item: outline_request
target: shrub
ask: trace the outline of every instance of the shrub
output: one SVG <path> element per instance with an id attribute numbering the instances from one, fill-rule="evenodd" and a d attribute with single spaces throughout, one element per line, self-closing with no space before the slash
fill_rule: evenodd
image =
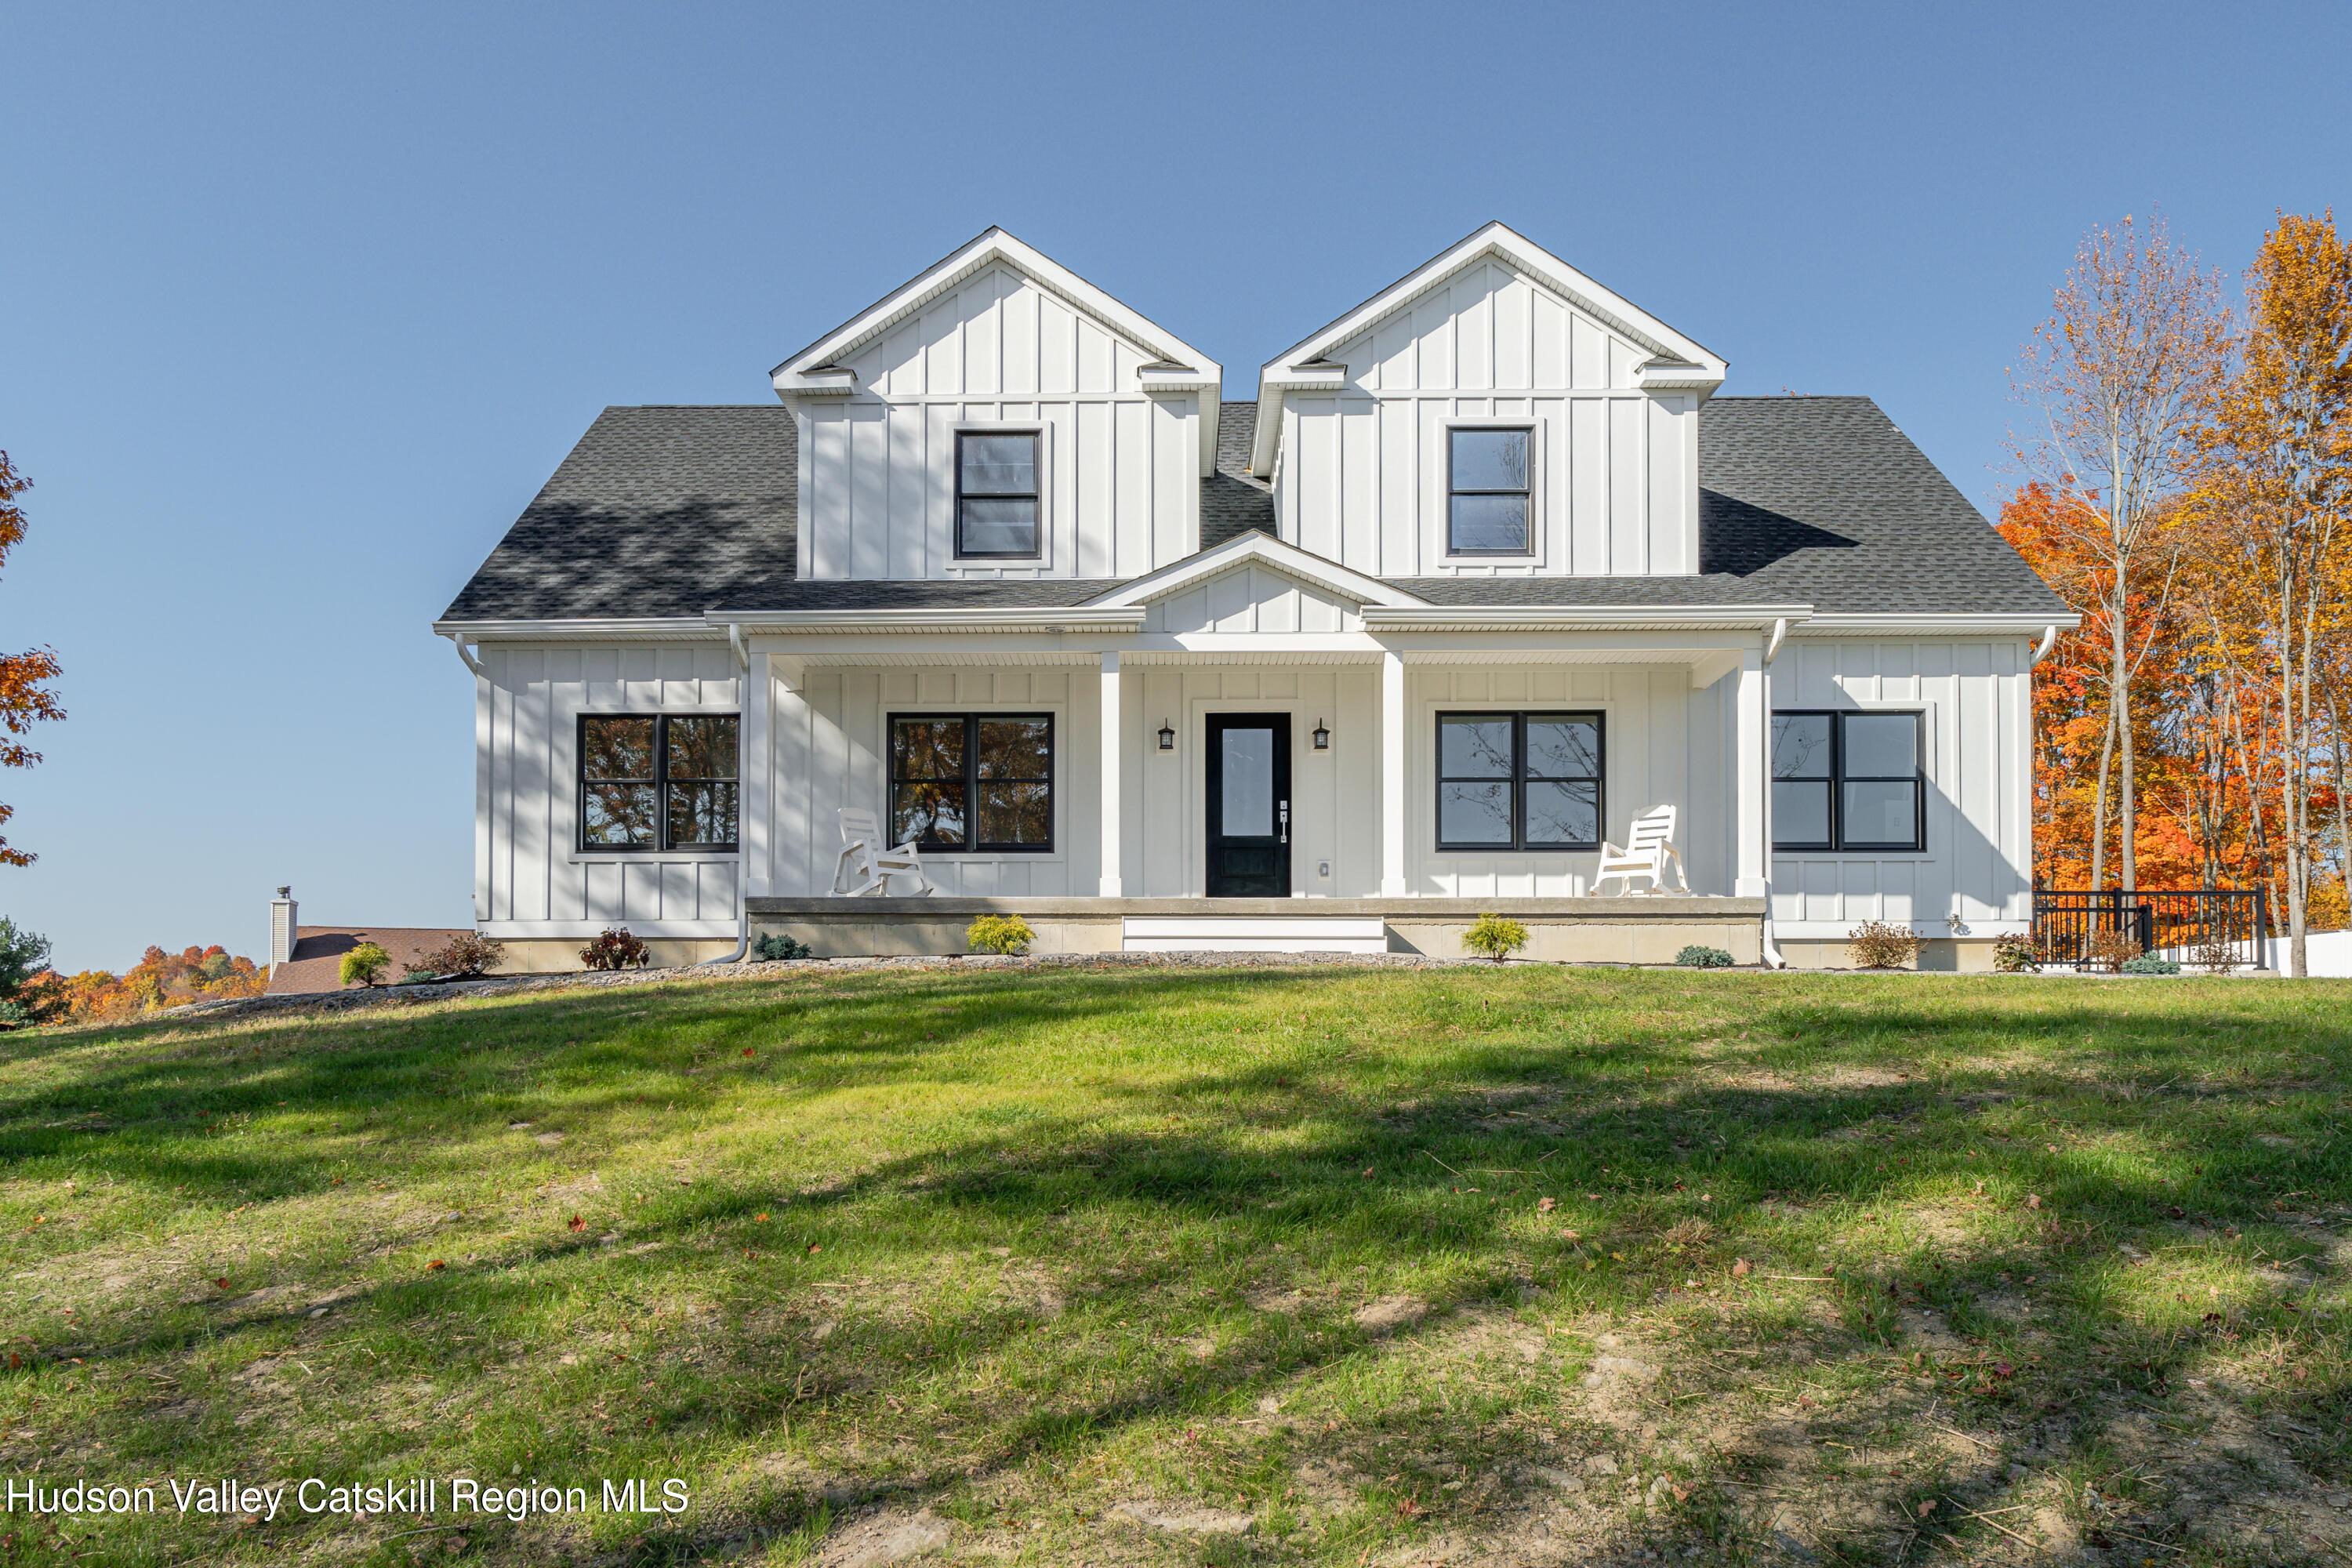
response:
<path id="1" fill-rule="evenodd" d="M 2094 967 L 2104 969 L 2110 973 L 2121 973 L 2125 964 L 2140 954 L 2142 950 L 2136 935 L 2123 931 L 2110 929 L 2093 931 L 2086 938 L 2083 949 L 2084 961 Z"/>
<path id="2" fill-rule="evenodd" d="M 1992 948 L 1993 966 L 1998 973 L 2038 972 L 2043 958 L 2030 934 L 2011 933 L 1996 938 Z"/>
<path id="3" fill-rule="evenodd" d="M 2229 975 L 2241 962 L 2236 945 L 2228 942 L 2217 940 L 2200 946 L 2195 952 L 2195 962 L 2210 975 Z"/>
<path id="4" fill-rule="evenodd" d="M 771 932 L 758 938 L 752 948 L 752 957 L 761 962 L 803 960 L 814 958 L 814 950 L 786 933 Z"/>
<path id="5" fill-rule="evenodd" d="M 1527 928 L 1522 922 L 1489 912 L 1481 913 L 1462 937 L 1463 945 L 1471 952 L 1488 958 L 1499 963 L 1528 944 L 1529 938 Z"/>
<path id="6" fill-rule="evenodd" d="M 1732 967 L 1736 961 L 1727 950 L 1697 944 L 1685 945 L 1676 953 L 1674 963 L 1678 966 L 1706 968 Z"/>
<path id="7" fill-rule="evenodd" d="M 974 952 L 1017 955 L 1025 954 L 1035 939 L 1033 929 L 1019 916 L 984 915 L 972 921 L 966 932 L 967 946 Z"/>
<path id="8" fill-rule="evenodd" d="M 2121 963 L 2118 973 L 2140 975 L 2178 975 L 2182 968 L 2178 962 L 2153 955 L 2138 955 Z"/>
<path id="9" fill-rule="evenodd" d="M 646 944 L 624 927 L 606 929 L 590 944 L 580 951 L 580 958 L 587 968 L 594 971 L 617 972 L 625 968 L 645 966 L 650 958 Z"/>
<path id="10" fill-rule="evenodd" d="M 52 950 L 48 939 L 29 931 L 20 931 L 9 918 L 0 917 L 0 1028 L 16 1028 L 44 1022 L 66 1011 L 66 997 L 47 967 Z"/>
<path id="11" fill-rule="evenodd" d="M 343 985 L 358 984 L 373 988 L 380 985 L 382 973 L 391 962 L 389 952 L 372 941 L 362 941 L 343 954 L 339 964 L 339 982 Z"/>
<path id="12" fill-rule="evenodd" d="M 443 977 L 459 979 L 479 977 L 502 963 L 506 955 L 505 943 L 475 931 L 461 931 L 443 947 L 424 956 L 424 963 Z"/>
<path id="13" fill-rule="evenodd" d="M 1857 967 L 1867 969 L 1888 969 L 1905 967 L 1916 962 L 1922 940 L 1913 929 L 1879 921 L 1870 921 L 1855 927 L 1849 937 L 1849 954 Z"/>
<path id="14" fill-rule="evenodd" d="M 404 965 L 402 976 L 397 984 L 401 985 L 414 985 L 436 982 L 444 978 L 440 972 L 429 965 L 410 963 Z"/>

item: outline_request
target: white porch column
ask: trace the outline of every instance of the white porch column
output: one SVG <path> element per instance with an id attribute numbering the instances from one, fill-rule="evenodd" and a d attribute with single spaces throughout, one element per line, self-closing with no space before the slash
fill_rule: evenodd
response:
<path id="1" fill-rule="evenodd" d="M 1381 892 L 1383 897 L 1403 897 L 1406 893 L 1406 683 L 1401 653 L 1391 648 L 1382 654 L 1381 722 L 1381 726 L 1382 847 Z"/>
<path id="2" fill-rule="evenodd" d="M 1764 897 L 1767 891 L 1769 870 L 1769 677 L 1761 647 L 1745 650 L 1736 694 L 1736 794 L 1735 897 Z"/>
<path id="3" fill-rule="evenodd" d="M 1121 868 L 1121 723 L 1119 656 L 1115 650 L 1100 654 L 1100 896 L 1110 898 L 1123 897 Z"/>
<path id="4" fill-rule="evenodd" d="M 742 699 L 741 823 L 739 875 L 742 879 L 742 897 L 763 897 L 771 894 L 773 865 L 772 824 L 775 793 L 773 760 L 773 678 L 769 653 L 751 653 L 747 657 Z"/>

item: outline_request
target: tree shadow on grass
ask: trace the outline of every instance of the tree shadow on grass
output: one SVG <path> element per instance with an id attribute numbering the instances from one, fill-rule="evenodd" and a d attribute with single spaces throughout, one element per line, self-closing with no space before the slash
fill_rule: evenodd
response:
<path id="1" fill-rule="evenodd" d="M 1697 1546 L 1728 1557 L 1771 1551 L 1778 1525 L 1734 1500 L 1808 1428 L 1861 1434 L 1824 1413 L 1724 1421 L 1680 1459 L 1538 1383 L 1485 1407 L 1447 1387 L 1481 1340 L 1518 1323 L 1719 1309 L 1728 1339 L 1768 1343 L 1788 1309 L 1727 1284 L 1735 1258 L 1774 1258 L 1807 1234 L 1966 1196 L 1987 1235 L 1923 1240 L 1826 1269 L 1808 1376 L 1869 1384 L 1874 1417 L 1951 1407 L 2055 1466 L 2098 1467 L 2136 1405 L 2170 1409 L 2190 1371 L 2231 1341 L 2307 1330 L 2276 1295 L 2168 1327 L 2149 1319 L 2118 1243 L 2277 1219 L 2279 1194 L 2343 1180 L 2328 1144 L 2225 1142 L 2256 1127 L 2324 1131 L 2325 1107 L 2270 1105 L 2270 1085 L 2212 1077 L 2216 1012 L 2132 1019 L 2126 1072 L 2088 1043 L 2115 1021 L 2085 1005 L 2020 1017 L 2003 1005 L 1821 1016 L 1821 1007 L 1762 1008 L 1753 1026 L 1837 1058 L 1979 1043 L 2054 1058 L 2049 1078 L 1961 1064 L 1827 1084 L 1712 1082 L 1681 1032 L 1632 1019 L 1607 1042 L 1565 1037 L 1546 1010 L 1579 989 L 1527 987 L 1497 1027 L 1476 980 L 1412 989 L 1442 1062 L 1349 1062 L 1347 1018 L 1274 1056 L 1103 1089 L 1098 1109 L 941 1140 L 799 1187 L 712 1174 L 633 1214 L 630 1252 L 572 1237 L 513 1245 L 427 1279 L 379 1284 L 347 1299 L 335 1317 L 399 1334 L 413 1373 L 462 1384 L 482 1363 L 429 1330 L 456 1300 L 475 1321 L 527 1321 L 552 1291 L 590 1289 L 625 1305 L 693 1294 L 717 1300 L 720 1322 L 646 1389 L 601 1366 L 553 1378 L 530 1421 L 468 1440 L 472 1463 L 628 1436 L 623 1459 L 799 1428 L 824 1477 L 747 1506 L 771 1525 L 898 1489 L 944 1499 L 988 1477 L 1138 1453 L 1189 1426 L 1214 1426 L 1233 1450 L 1206 1477 L 1345 1463 L 1352 1497 L 1324 1527 L 1378 1543 L 1450 1536 L 1473 1543 L 1558 1511 L 1532 1471 L 1576 1444 L 1612 1445 L 1670 1482 L 1654 1506 L 1571 1525 L 1600 1552 Z M 588 1146 L 613 1152 L 648 1090 L 697 1116 L 755 1092 L 794 1098 L 990 1081 L 1006 1035 L 1132 1020 L 1142 1009 L 1181 1007 L 1195 1028 L 1318 1003 L 1311 978 L 1151 973 L 1105 985 L 953 973 L 916 984 L 611 994 L 345 1028 L 321 1023 L 201 1036 L 0 1100 L 0 1169 L 58 1165 L 228 1196 L 316 1194 L 347 1156 L 290 1144 L 265 1152 L 190 1149 L 192 1122 L 298 1108 L 400 1136 L 411 1184 L 504 1146 L 508 1121 L 558 1095 L 574 1150 L 538 1158 L 556 1174 Z M 125 1363 L 184 1357 L 230 1336 L 320 1332 L 289 1313 L 186 1316 L 101 1352 Z M 1979 1511 L 2009 1492 L 2003 1464 L 1969 1447 L 1940 1475 L 1871 1485 L 1908 1508 L 1922 1479 Z M 2125 1160 L 2049 1152 L 2028 1112 L 2062 1107 L 2075 1123 L 2131 1142 Z M 1812 1540 L 1853 1561 L 1899 1552 L 1912 1539 L 1888 1514 Z M 1937 1314 L 1971 1343 L 1902 1371 L 1906 1315 Z M 1341 1419 L 1230 1437 L 1264 1399 L 1325 1405 Z M 943 1256 L 977 1250 L 1010 1241 L 986 1289 L 929 1281 Z M 1990 1311 L 2028 1271 L 2065 1332 Z M 2341 1362 L 2292 1407 L 2318 1417 L 2347 1407 Z M 1667 1377 L 1723 1399 L 1738 1384 L 1702 1361 Z M 355 1467 L 414 1445 L 362 1430 L 348 1440 Z M 1380 1454 L 1449 1454 L 1462 1489 Z M 857 1431 L 903 1433 L 917 1450 L 858 1458 Z M 2348 1037 L 2320 1028 L 2292 1048 L 2341 1066 Z M 1406 1294 L 1417 1306 L 1397 1321 L 1359 1322 L 1360 1307 Z M 1406 1390 L 1385 1402 L 1321 1388 L 1387 1379 Z M 856 1308 L 817 1283 L 846 1270 L 867 1282 Z M 2148 1114 L 2179 1101 L 2209 1113 L 2196 1127 Z M 47 1125 L 98 1104 L 108 1131 Z M 788 1215 L 791 1251 L 780 1251 L 760 1212 Z M 1549 1373 L 1582 1364 L 1577 1348 L 1544 1352 Z M 2159 1173 L 2184 1162 L 2206 1166 L 2195 1186 Z M 2343 1456 L 2321 1442 L 2299 1456 L 2324 1468 Z M 182 1080 L 209 1063 L 221 1080 L 194 1090 Z M 259 1057 L 205 1043 L 260 1040 Z"/>

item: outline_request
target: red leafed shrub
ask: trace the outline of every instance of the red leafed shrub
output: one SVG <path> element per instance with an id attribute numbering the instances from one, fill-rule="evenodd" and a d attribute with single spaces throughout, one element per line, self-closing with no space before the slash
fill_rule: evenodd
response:
<path id="1" fill-rule="evenodd" d="M 646 943 L 625 928 L 606 929 L 590 944 L 580 951 L 581 961 L 591 970 L 614 972 L 632 967 L 641 967 L 648 963 L 649 952 Z"/>
<path id="2" fill-rule="evenodd" d="M 505 959 L 505 943 L 475 931 L 459 931 L 444 947 L 425 955 L 425 966 L 446 978 L 469 978 L 480 976 L 497 966 Z"/>

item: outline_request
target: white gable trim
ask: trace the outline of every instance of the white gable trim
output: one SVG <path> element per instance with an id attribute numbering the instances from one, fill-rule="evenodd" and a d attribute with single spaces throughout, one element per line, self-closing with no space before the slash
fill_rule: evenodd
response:
<path id="1" fill-rule="evenodd" d="M 1088 608 L 1137 607 L 1223 574 L 1244 563 L 1256 563 L 1361 605 L 1406 606 L 1426 604 L 1419 596 L 1253 530 L 1215 547 L 1164 567 L 1088 601 Z"/>
<path id="2" fill-rule="evenodd" d="M 991 266 L 1003 266 L 1051 294 L 1076 311 L 1144 349 L 1155 360 L 1138 370 L 1138 386 L 1152 395 L 1200 395 L 1203 477 L 1213 471 L 1223 367 L 1169 331 L 1000 227 L 992 227 L 774 368 L 771 381 L 780 398 L 851 395 L 857 391 L 855 373 L 839 363 Z"/>
<path id="3" fill-rule="evenodd" d="M 1345 372 L 1323 358 L 1419 296 L 1491 256 L 1653 352 L 1656 358 L 1640 371 L 1643 389 L 1714 391 L 1727 375 L 1727 362 L 1499 222 L 1492 222 L 1262 366 L 1259 385 L 1260 406 L 1250 470 L 1263 478 L 1273 471 L 1281 426 L 1279 403 L 1284 391 L 1339 385 Z M 1277 416 L 1265 416 L 1270 401 Z"/>

